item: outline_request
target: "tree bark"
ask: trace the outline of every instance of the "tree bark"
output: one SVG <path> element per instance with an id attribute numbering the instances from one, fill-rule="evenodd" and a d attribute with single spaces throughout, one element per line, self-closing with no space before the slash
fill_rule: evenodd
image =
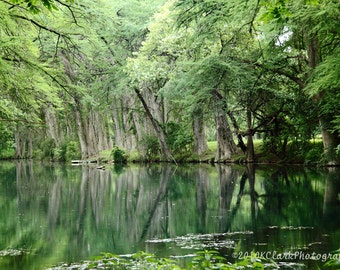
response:
<path id="1" fill-rule="evenodd" d="M 114 144 L 120 148 L 124 148 L 123 137 L 123 130 L 121 122 L 122 122 L 119 108 L 120 100 L 116 98 L 114 98 L 114 102 L 115 106 L 112 109 L 112 118 L 114 126 Z"/>
<path id="2" fill-rule="evenodd" d="M 328 118 L 327 116 L 319 115 L 319 120 L 318 118 L 320 124 L 323 143 L 324 153 L 328 161 L 329 166 L 338 162 L 336 159 L 335 147 L 340 143 L 340 136 L 338 132 L 334 132 L 330 131 L 331 123 L 331 117 Z M 309 34 L 305 34 L 305 38 L 306 48 L 308 56 L 308 63 L 311 70 L 315 69 L 320 62 L 321 62 L 321 58 L 319 44 L 319 40 L 317 35 L 312 36 Z M 313 96 L 313 100 L 318 103 L 322 98 L 323 94 L 322 92 Z"/>
<path id="3" fill-rule="evenodd" d="M 16 128 L 14 136 L 15 138 L 15 158 L 20 159 L 26 158 L 27 144 L 26 135 L 27 135 L 25 131 L 20 127 L 22 126 L 17 125 Z"/>
<path id="4" fill-rule="evenodd" d="M 328 165 L 331 165 L 336 164 L 339 162 L 336 158 L 336 152 L 335 148 L 340 144 L 340 137 L 337 131 L 332 132 L 327 128 L 330 124 L 329 121 L 320 116 L 319 118 L 319 122 L 321 127 L 321 131 L 323 144 L 324 154 L 328 161 Z"/>
<path id="5" fill-rule="evenodd" d="M 194 112 L 193 117 L 193 124 L 194 144 L 194 148 L 193 150 L 195 154 L 201 155 L 206 152 L 208 148 L 205 131 L 205 126 L 202 109 L 200 108 Z"/>
<path id="6" fill-rule="evenodd" d="M 85 135 L 87 147 L 88 155 L 91 156 L 97 155 L 99 153 L 98 146 L 98 136 L 96 128 L 96 126 L 99 124 L 95 122 L 95 116 L 93 111 L 91 111 L 88 113 L 87 122 L 85 126 Z"/>
<path id="7" fill-rule="evenodd" d="M 156 120 L 153 116 L 145 100 L 142 95 L 141 91 L 139 89 L 135 88 L 134 89 L 134 90 L 142 104 L 149 119 L 150 120 L 155 131 L 161 148 L 161 152 L 163 157 L 166 161 L 169 161 L 174 160 L 172 156 L 169 148 L 166 142 L 164 132 Z"/>
<path id="8" fill-rule="evenodd" d="M 247 146 L 244 144 L 242 134 L 240 133 L 240 129 L 238 124 L 235 118 L 233 113 L 229 110 L 228 109 L 227 114 L 231 121 L 235 131 L 238 141 L 238 142 L 237 146 L 240 147 L 244 154 L 247 150 Z"/>
<path id="9" fill-rule="evenodd" d="M 60 131 L 59 122 L 52 107 L 50 106 L 46 107 L 43 110 L 45 114 L 45 121 L 47 128 L 47 135 L 48 137 L 53 139 L 57 147 L 58 146 L 59 146 L 63 138 L 62 139 L 62 135 Z"/>
<path id="10" fill-rule="evenodd" d="M 215 120 L 217 135 L 217 152 L 215 158 L 215 162 L 226 160 L 231 160 L 231 154 L 237 152 L 237 148 L 232 136 L 232 133 L 224 111 L 221 107 L 218 102 L 216 102 L 215 111 Z"/>
<path id="11" fill-rule="evenodd" d="M 74 108 L 74 114 L 77 127 L 77 132 L 80 145 L 81 149 L 81 158 L 84 159 L 88 158 L 88 152 L 87 148 L 86 139 L 84 132 L 85 132 L 82 121 L 81 116 L 81 114 L 78 108 L 77 107 L 77 103 Z"/>
<path id="12" fill-rule="evenodd" d="M 247 117 L 248 133 L 247 138 L 246 157 L 246 161 L 249 163 L 251 163 L 255 161 L 255 156 L 253 140 L 253 134 L 252 129 L 253 131 L 252 118 L 252 114 L 250 110 L 248 108 L 247 113 Z"/>

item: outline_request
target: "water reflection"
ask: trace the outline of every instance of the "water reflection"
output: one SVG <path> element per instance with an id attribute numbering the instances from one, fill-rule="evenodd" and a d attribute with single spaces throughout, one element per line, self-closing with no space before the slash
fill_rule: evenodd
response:
<path id="1" fill-rule="evenodd" d="M 198 165 L 174 166 L 170 164 L 120 167 L 115 167 L 99 170 L 94 166 L 69 166 L 58 164 L 47 165 L 24 161 L 0 163 L 0 251 L 12 249 L 26 251 L 20 256 L 0 256 L 0 269 L 42 269 L 47 266 L 64 261 L 78 261 L 105 252 L 124 254 L 144 250 L 164 256 L 184 254 L 201 247 L 219 248 L 227 257 L 236 251 L 271 251 L 304 250 L 326 252 L 339 248 L 339 211 L 340 173 L 339 168 L 317 171 L 298 168 L 257 168 L 252 164 L 246 166 L 210 165 Z M 197 238 L 198 243 L 194 245 L 185 242 Z M 184 235 L 184 242 L 177 241 Z M 204 236 L 196 238 L 188 234 Z"/>

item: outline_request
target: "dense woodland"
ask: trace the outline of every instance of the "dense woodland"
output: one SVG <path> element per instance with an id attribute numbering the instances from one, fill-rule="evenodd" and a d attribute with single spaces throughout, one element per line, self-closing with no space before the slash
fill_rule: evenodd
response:
<path id="1" fill-rule="evenodd" d="M 213 161 L 229 161 L 240 155 L 245 162 L 258 161 L 253 140 L 261 139 L 263 151 L 285 161 L 300 157 L 322 160 L 324 164 L 336 164 L 340 159 L 340 2 L 336 0 L 173 0 L 78 0 L 74 2 L 61 0 L 0 0 L 0 153 L 3 158 L 30 158 L 56 160 L 84 159 L 98 155 L 101 151 L 114 149 L 147 160 L 175 161 L 189 157 L 198 160 L 208 152 L 208 142 L 217 141 Z M 310 145 L 321 139 L 320 148 Z"/>

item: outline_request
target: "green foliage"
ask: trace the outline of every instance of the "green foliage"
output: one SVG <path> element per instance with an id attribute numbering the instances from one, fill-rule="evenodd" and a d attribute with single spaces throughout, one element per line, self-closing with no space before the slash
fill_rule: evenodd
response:
<path id="1" fill-rule="evenodd" d="M 337 146 L 335 149 L 337 157 L 340 157 L 340 144 L 338 145 Z"/>
<path id="2" fill-rule="evenodd" d="M 3 153 L 7 152 L 9 150 L 13 149 L 13 142 L 14 144 L 12 130 L 4 124 L 0 122 L 0 156 L 3 156 Z"/>
<path id="3" fill-rule="evenodd" d="M 127 161 L 127 156 L 125 151 L 121 149 L 118 146 L 114 146 L 113 150 L 111 151 L 111 155 L 115 163 L 126 163 Z"/>
<path id="4" fill-rule="evenodd" d="M 71 161 L 69 160 L 80 158 L 80 151 L 79 144 L 77 142 L 73 141 L 69 141 L 66 145 L 65 160 L 67 161 Z"/>
<path id="5" fill-rule="evenodd" d="M 322 128 L 332 131 L 340 132 L 339 89 L 340 85 L 339 16 L 339 1 L 323 0 L 296 1 L 290 0 L 238 1 L 213 0 L 191 1 L 187 0 L 171 1 L 150 1 L 124 0 L 97 2 L 86 0 L 73 4 L 73 0 L 11 0 L 0 2 L 1 55 L 0 60 L 0 120 L 33 124 L 44 122 L 42 112 L 45 106 L 51 106 L 66 113 L 58 116 L 56 126 L 74 138 L 80 125 L 71 116 L 75 105 L 79 107 L 80 117 L 85 122 L 89 114 L 99 108 L 104 116 L 110 115 L 112 107 L 119 111 L 115 128 L 119 127 L 124 134 L 136 130 L 133 121 L 142 118 L 134 96 L 130 95 L 131 85 L 138 86 L 145 95 L 150 95 L 148 102 L 155 100 L 155 106 L 165 117 L 166 141 L 174 153 L 186 154 L 191 151 L 192 137 L 191 124 L 192 114 L 198 106 L 202 109 L 208 130 L 216 130 L 212 106 L 218 92 L 221 106 L 236 116 L 240 131 L 248 130 L 246 112 L 251 112 L 253 118 L 249 121 L 257 131 L 265 133 L 265 150 L 283 158 L 287 157 L 287 141 L 305 141 L 301 144 L 296 142 L 289 156 L 306 157 L 308 163 L 318 160 L 319 152 L 308 148 L 306 143 L 318 130 L 318 116 L 325 119 Z M 41 158 L 60 160 L 72 159 L 79 155 L 79 146 L 75 142 L 63 143 L 58 147 L 42 136 L 36 140 Z M 157 138 L 145 135 L 138 147 L 144 150 L 146 158 L 156 157 L 160 152 Z M 1 141 L 0 150 L 12 148 L 7 128 L 0 136 Z M 117 151 L 117 161 L 125 154 Z M 314 50 L 310 45 L 316 41 Z M 334 145 L 339 155 L 339 146 Z M 139 134 L 149 131 L 138 130 Z M 162 98 L 162 105 L 157 104 Z"/>
<path id="6" fill-rule="evenodd" d="M 188 127 L 175 122 L 171 122 L 167 123 L 165 128 L 166 132 L 166 138 L 167 142 L 173 153 L 177 154 L 181 154 L 190 153 L 192 146 L 193 141 L 191 129 L 188 129 Z"/>
<path id="7" fill-rule="evenodd" d="M 234 264 L 226 262 L 224 257 L 220 256 L 218 251 L 210 250 L 205 250 L 196 252 L 190 263 L 183 267 L 181 267 L 178 261 L 166 258 L 159 258 L 152 254 L 141 251 L 130 256 L 120 256 L 109 253 L 103 253 L 103 256 L 99 256 L 95 260 L 81 264 L 75 264 L 68 267 L 62 267 L 56 269 L 85 269 L 83 270 L 92 269 L 143 269 L 147 270 L 152 269 L 156 270 L 161 269 L 177 270 L 186 269 L 200 270 L 217 269 L 227 270 L 246 269 L 256 269 L 260 270 L 265 269 L 278 269 L 278 266 L 275 262 L 258 257 L 255 253 Z"/>
<path id="8" fill-rule="evenodd" d="M 309 150 L 306 154 L 305 159 L 305 163 L 310 164 L 314 164 L 319 162 L 322 156 L 323 151 L 322 146 L 320 147 L 319 147 L 317 146 Z M 320 144 L 318 145 L 320 146 Z"/>
<path id="9" fill-rule="evenodd" d="M 192 268 L 195 269 L 231 269 L 230 267 L 226 268 L 226 265 L 222 262 L 225 261 L 225 258 L 220 256 L 218 251 L 211 250 L 206 250 L 202 251 L 196 252 L 196 254 L 192 261 Z"/>
<path id="10" fill-rule="evenodd" d="M 58 161 L 69 161 L 75 159 L 79 159 L 81 156 L 79 143 L 78 142 L 67 139 L 65 139 L 60 145 L 59 147 L 55 147 L 53 150 L 53 160 Z"/>
<path id="11" fill-rule="evenodd" d="M 40 145 L 39 147 L 41 151 L 39 157 L 39 159 L 43 160 L 46 159 L 53 160 L 54 158 L 56 146 L 55 141 L 51 138 L 44 140 Z"/>
<path id="12" fill-rule="evenodd" d="M 337 250 L 331 253 L 332 254 L 332 258 L 328 259 L 328 261 L 323 265 L 322 269 L 335 270 L 340 268 L 340 249 Z"/>
<path id="13" fill-rule="evenodd" d="M 67 2 L 70 3 L 74 2 L 73 0 L 69 0 L 65 1 L 65 3 L 54 0 L 27 0 L 23 1 L 19 0 L 11 0 L 8 2 L 12 2 L 13 4 L 27 6 L 28 10 L 33 13 L 38 13 L 42 11 L 43 7 L 51 11 L 52 9 L 56 10 L 58 9 L 56 4 L 61 3 L 65 5 Z"/>
<path id="14" fill-rule="evenodd" d="M 149 160 L 154 158 L 158 156 L 160 152 L 160 146 L 158 140 L 158 138 L 154 135 L 152 135 L 144 134 L 140 142 L 140 145 L 143 150 L 143 151 L 145 154 L 146 159 Z"/>

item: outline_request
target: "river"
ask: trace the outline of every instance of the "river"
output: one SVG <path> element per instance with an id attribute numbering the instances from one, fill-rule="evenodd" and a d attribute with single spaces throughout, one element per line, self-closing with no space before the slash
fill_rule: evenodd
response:
<path id="1" fill-rule="evenodd" d="M 64 262 L 75 262 L 92 258 L 106 252 L 117 254 L 130 254 L 143 250 L 160 256 L 184 258 L 200 250 L 215 249 L 230 262 L 254 252 L 259 255 L 274 259 L 283 265 L 295 265 L 294 269 L 311 269 L 323 264 L 330 252 L 340 248 L 340 168 L 317 169 L 294 166 L 287 167 L 192 164 L 181 165 L 163 164 L 116 166 L 107 166 L 104 170 L 92 165 L 75 166 L 63 164 L 52 164 L 21 160 L 12 162 L 0 162 L 0 270 L 28 270 L 45 269 Z"/>

